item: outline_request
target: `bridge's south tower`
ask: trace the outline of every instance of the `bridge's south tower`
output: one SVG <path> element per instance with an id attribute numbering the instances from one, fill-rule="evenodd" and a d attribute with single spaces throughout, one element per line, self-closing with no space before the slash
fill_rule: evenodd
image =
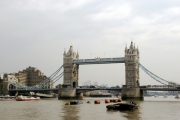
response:
<path id="1" fill-rule="evenodd" d="M 126 84 L 122 89 L 121 95 L 122 99 L 135 98 L 139 99 L 143 99 L 143 91 L 140 91 L 139 85 L 140 87 L 139 76 L 139 67 L 137 63 L 139 62 L 139 52 L 138 47 L 137 49 L 133 43 L 132 41 L 129 47 L 129 50 L 126 45 L 125 52 L 125 84 Z"/>
<path id="2" fill-rule="evenodd" d="M 139 52 L 138 48 L 135 47 L 135 44 L 134 46 L 132 41 L 131 44 L 128 50 L 126 45 L 125 52 L 125 80 L 127 88 L 134 88 L 139 87 L 139 67 L 137 63 L 139 62 Z"/>
<path id="3" fill-rule="evenodd" d="M 68 88 L 74 88 L 78 86 L 78 76 L 79 66 L 75 64 L 72 64 L 73 60 L 75 60 L 79 59 L 79 56 L 78 51 L 76 54 L 73 50 L 73 46 L 71 45 L 68 52 L 66 54 L 66 51 L 64 51 L 63 58 L 64 70 L 64 74 L 63 87 Z"/>

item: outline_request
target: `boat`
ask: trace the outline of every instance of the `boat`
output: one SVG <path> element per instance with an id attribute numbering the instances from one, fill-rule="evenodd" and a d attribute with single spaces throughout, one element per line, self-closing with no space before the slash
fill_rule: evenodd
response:
<path id="1" fill-rule="evenodd" d="M 74 105 L 81 104 L 84 102 L 77 100 L 72 100 L 74 101 L 70 101 L 70 105 Z"/>
<path id="2" fill-rule="evenodd" d="M 0 101 L 14 101 L 16 99 L 14 98 L 0 98 Z"/>
<path id="3" fill-rule="evenodd" d="M 15 100 L 15 96 L 11 96 L 7 95 L 5 96 L 0 96 L 0 101 L 10 101 Z"/>
<path id="4" fill-rule="evenodd" d="M 112 97 L 112 94 L 108 93 L 103 93 L 100 92 L 96 93 L 92 93 L 91 92 L 90 97 Z"/>
<path id="5" fill-rule="evenodd" d="M 37 93 L 32 96 L 43 98 L 56 98 L 56 95 L 54 94 L 47 94 Z"/>
<path id="6" fill-rule="evenodd" d="M 168 95 L 164 95 L 164 98 L 168 98 Z"/>
<path id="7" fill-rule="evenodd" d="M 180 98 L 179 94 L 176 94 L 175 99 L 180 99 Z"/>
<path id="8" fill-rule="evenodd" d="M 14 99 L 17 101 L 29 101 L 36 100 L 40 100 L 40 97 L 36 97 L 26 96 L 16 96 L 18 97 Z"/>
<path id="9" fill-rule="evenodd" d="M 115 110 L 130 110 L 134 109 L 138 107 L 138 104 L 134 103 L 135 102 L 131 102 L 129 103 L 118 103 L 110 105 L 108 105 L 105 107 L 109 110 L 112 110 L 110 109 Z"/>
<path id="10" fill-rule="evenodd" d="M 158 95 L 154 95 L 154 97 L 160 97 Z"/>

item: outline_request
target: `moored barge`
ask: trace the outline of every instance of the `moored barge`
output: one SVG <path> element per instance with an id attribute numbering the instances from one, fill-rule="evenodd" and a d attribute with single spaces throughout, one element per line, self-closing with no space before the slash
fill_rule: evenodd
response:
<path id="1" fill-rule="evenodd" d="M 138 104 L 134 103 L 135 102 L 132 102 L 128 103 L 120 103 L 109 105 L 108 105 L 105 107 L 109 110 L 113 109 L 111 110 L 130 110 L 134 109 L 138 107 Z"/>

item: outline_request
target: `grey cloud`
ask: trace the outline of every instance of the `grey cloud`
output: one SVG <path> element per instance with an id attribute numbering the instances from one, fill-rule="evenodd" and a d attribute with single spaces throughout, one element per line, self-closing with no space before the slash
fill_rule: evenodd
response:
<path id="1" fill-rule="evenodd" d="M 161 70 L 161 68 L 164 64 L 168 64 L 170 60 L 179 60 L 179 57 L 175 54 L 167 54 L 170 56 L 162 61 L 161 57 L 165 58 L 166 54 L 176 51 L 179 55 L 179 39 L 180 23 L 179 25 L 180 18 L 178 13 L 180 1 L 176 0 L 171 1 L 167 0 L 161 2 L 156 0 L 146 1 L 139 0 L 135 1 L 122 1 L 116 0 L 112 1 L 104 0 L 90 0 L 86 1 L 82 0 L 75 2 L 72 0 L 65 1 L 48 0 L 41 2 L 36 0 L 32 1 L 24 0 L 16 1 L 0 0 L 0 13 L 1 17 L 0 22 L 0 53 L 2 58 L 0 65 L 1 65 L 0 72 L 16 72 L 29 66 L 33 66 L 38 68 L 48 76 L 56 70 L 62 63 L 63 58 L 61 58 L 65 47 L 67 51 L 71 42 L 73 45 L 75 50 L 78 50 L 80 54 L 80 58 L 108 57 L 122 57 L 124 54 L 124 49 L 126 44 L 130 44 L 131 38 L 138 47 L 139 45 L 141 61 L 144 65 L 155 71 Z M 111 85 L 121 84 L 124 79 L 124 64 L 119 65 L 112 65 L 112 69 L 109 65 L 80 66 L 80 81 L 85 81 L 89 79 L 98 81 L 98 83 L 107 83 Z M 150 84 L 150 81 L 143 81 L 149 76 L 142 75 L 142 84 Z M 175 71 L 179 71 L 179 66 L 171 65 L 168 69 L 174 69 Z M 175 76 L 179 77 L 176 72 L 169 73 L 169 76 L 164 76 L 169 78 Z M 158 64 L 162 64 L 160 68 L 153 68 Z M 114 79 L 111 83 L 109 79 L 113 75 Z M 158 72 L 163 78 L 163 71 Z M 106 74 L 108 75 L 102 78 L 102 74 Z M 88 74 L 94 71 L 93 75 Z M 114 71 L 120 71 L 115 74 Z"/>

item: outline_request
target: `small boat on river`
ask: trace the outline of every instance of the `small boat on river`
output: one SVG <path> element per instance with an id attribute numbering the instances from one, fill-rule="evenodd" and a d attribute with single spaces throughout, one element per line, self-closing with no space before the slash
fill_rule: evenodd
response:
<path id="1" fill-rule="evenodd" d="M 15 100 L 15 96 L 11 96 L 7 95 L 5 96 L 0 96 L 0 101 L 10 101 Z"/>
<path id="2" fill-rule="evenodd" d="M 165 95 L 162 97 L 167 98 L 168 98 L 168 95 Z"/>
<path id="3" fill-rule="evenodd" d="M 180 99 L 180 95 L 178 94 L 176 94 L 175 99 Z"/>
<path id="4" fill-rule="evenodd" d="M 154 97 L 160 97 L 158 95 L 154 95 Z"/>
<path id="5" fill-rule="evenodd" d="M 129 103 L 118 103 L 110 105 L 108 105 L 105 107 L 109 110 L 112 110 L 110 109 L 115 110 L 130 110 L 134 109 L 138 107 L 138 104 L 134 103 L 135 102 L 131 102 Z"/>
<path id="6" fill-rule="evenodd" d="M 70 105 L 74 105 L 81 104 L 84 102 L 77 100 L 72 100 L 74 101 L 70 101 Z"/>
<path id="7" fill-rule="evenodd" d="M 26 96 L 16 96 L 18 97 L 14 100 L 19 101 L 29 101 L 36 100 L 40 100 L 40 97 L 36 97 Z"/>
<path id="8" fill-rule="evenodd" d="M 14 98 L 0 98 L 0 101 L 14 101 L 16 99 Z"/>
<path id="9" fill-rule="evenodd" d="M 112 94 L 108 93 L 103 93 L 100 92 L 96 93 L 92 93 L 91 92 L 90 97 L 112 97 Z"/>

